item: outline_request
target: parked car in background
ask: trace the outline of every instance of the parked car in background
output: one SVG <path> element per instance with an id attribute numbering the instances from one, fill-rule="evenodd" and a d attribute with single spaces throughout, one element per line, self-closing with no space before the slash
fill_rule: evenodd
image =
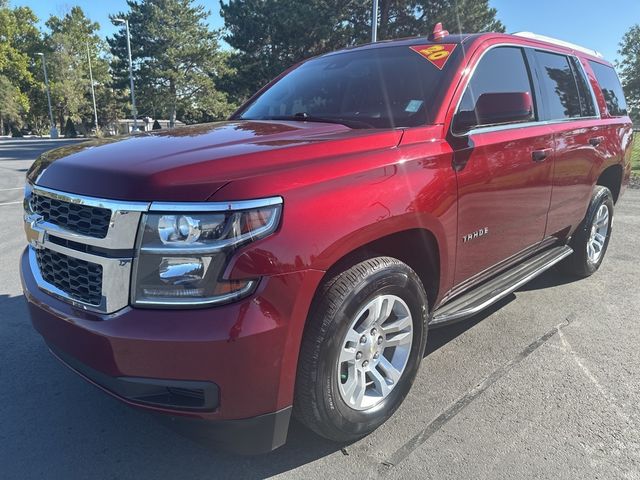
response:
<path id="1" fill-rule="evenodd" d="M 25 228 L 29 242 L 21 261 L 22 280 L 33 324 L 55 356 L 90 382 L 130 405 L 205 426 L 222 442 L 240 451 L 269 451 L 284 444 L 292 412 L 317 434 L 341 442 L 356 440 L 384 424 L 406 397 L 423 357 L 428 329 L 471 317 L 554 265 L 579 278 L 593 274 L 603 261 L 612 230 L 613 209 L 629 182 L 632 127 L 615 69 L 593 50 L 532 34 L 450 35 L 438 28 L 432 36 L 370 44 L 317 57 L 286 71 L 242 106 L 229 121 L 72 145 L 42 155 L 30 169 L 25 194 Z"/>

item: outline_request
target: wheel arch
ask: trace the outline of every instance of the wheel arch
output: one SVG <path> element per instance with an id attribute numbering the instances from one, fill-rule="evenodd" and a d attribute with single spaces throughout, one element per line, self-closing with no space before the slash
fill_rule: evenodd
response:
<path id="1" fill-rule="evenodd" d="M 416 272 L 422 282 L 425 289 L 431 310 L 440 292 L 441 259 L 438 240 L 432 231 L 422 228 L 414 228 L 389 234 L 371 241 L 356 248 L 345 254 L 334 262 L 327 270 L 320 283 L 321 287 L 327 281 L 341 272 L 362 261 L 372 258 L 383 256 L 395 258 L 406 264 Z"/>
<path id="2" fill-rule="evenodd" d="M 623 178 L 623 168 L 619 163 L 605 168 L 599 176 L 595 184 L 606 187 L 612 192 L 614 204 L 616 203 L 619 197 L 621 191 Z"/>

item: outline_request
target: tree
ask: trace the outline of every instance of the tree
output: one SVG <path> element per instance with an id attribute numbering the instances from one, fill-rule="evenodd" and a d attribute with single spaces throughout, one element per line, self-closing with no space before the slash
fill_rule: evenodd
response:
<path id="1" fill-rule="evenodd" d="M 309 0 L 302 2 L 298 0 L 229 0 L 221 3 L 221 14 L 225 22 L 225 40 L 237 51 L 230 61 L 237 71 L 237 76 L 226 79 L 225 86 L 230 93 L 240 99 L 244 99 L 288 67 L 306 58 L 337 49 L 369 41 L 371 28 L 371 2 L 345 2 L 341 0 Z M 496 17 L 496 10 L 489 7 L 488 0 L 380 0 L 378 25 L 379 39 L 426 35 L 437 22 L 442 22 L 451 33 L 460 32 L 504 31 L 504 26 Z"/>
<path id="2" fill-rule="evenodd" d="M 621 57 L 621 61 L 617 65 L 620 70 L 624 90 L 626 98 L 631 109 L 631 115 L 635 123 L 640 121 L 640 24 L 636 24 L 629 29 L 624 36 L 620 44 L 620 48 L 618 52 Z"/>
<path id="3" fill-rule="evenodd" d="M 0 96 L 2 100 L 0 104 L 0 131 L 5 132 L 4 122 L 22 123 L 26 114 L 29 110 L 31 103 L 30 94 L 38 91 L 39 83 L 35 80 L 32 70 L 32 58 L 40 43 L 40 34 L 37 28 L 38 19 L 30 8 L 24 7 L 9 8 L 7 0 L 0 0 Z"/>
<path id="4" fill-rule="evenodd" d="M 20 90 L 10 82 L 8 78 L 4 76 L 0 76 L 0 135 L 4 135 L 6 132 L 5 123 L 9 126 L 19 121 L 23 112 L 23 105 L 21 101 L 22 98 Z"/>
<path id="5" fill-rule="evenodd" d="M 302 2 L 298 0 L 230 0 L 225 3 L 221 1 L 221 14 L 225 22 L 226 34 L 224 38 L 237 52 L 231 59 L 231 64 L 237 71 L 237 75 L 226 79 L 225 86 L 234 96 L 244 99 L 292 64 L 296 63 L 305 58 L 316 55 L 341 47 L 351 45 L 356 35 L 351 24 L 351 18 L 362 18 L 366 9 L 359 5 L 367 2 L 343 2 L 339 0 L 309 0 Z"/>
<path id="6" fill-rule="evenodd" d="M 74 7 L 62 17 L 52 16 L 45 22 L 50 32 L 45 38 L 49 51 L 47 59 L 52 99 L 60 125 L 64 125 L 65 117 L 82 123 L 84 129 L 93 122 L 93 107 L 91 96 L 87 51 L 91 59 L 93 75 L 97 90 L 107 88 L 110 81 L 109 64 L 105 57 L 105 46 L 98 34 L 99 24 L 88 19 L 80 7 Z"/>
<path id="7" fill-rule="evenodd" d="M 232 110 L 225 94 L 216 87 L 217 79 L 229 71 L 218 44 L 219 32 L 209 30 L 206 21 L 210 13 L 202 7 L 194 4 L 194 0 L 128 0 L 129 12 L 116 14 L 110 18 L 128 18 L 132 39 L 132 54 L 135 64 L 135 85 L 138 108 L 141 116 L 148 115 L 154 117 L 165 114 L 169 115 L 170 125 L 174 126 L 178 114 L 197 119 L 205 114 L 215 118 L 225 118 Z M 126 34 L 123 30 L 108 40 L 115 59 L 113 65 L 120 86 L 126 85 L 128 80 L 128 62 L 126 46 Z"/>

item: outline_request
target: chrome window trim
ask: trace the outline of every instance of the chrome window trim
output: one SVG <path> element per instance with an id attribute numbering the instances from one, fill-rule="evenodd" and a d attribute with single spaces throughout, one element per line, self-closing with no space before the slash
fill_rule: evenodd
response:
<path id="1" fill-rule="evenodd" d="M 472 135 L 497 131 L 507 130 L 517 128 L 523 128 L 560 123 L 586 120 L 601 119 L 601 113 L 593 89 L 580 58 L 573 54 L 569 54 L 542 47 L 505 42 L 492 45 L 482 52 L 476 63 L 463 80 L 462 93 L 458 99 L 448 128 L 449 134 L 456 138 L 461 138 Z M 468 87 L 469 83 L 481 61 L 488 52 L 499 47 L 513 47 L 523 49 L 539 50 L 544 52 L 576 58 L 584 72 L 597 112 L 597 116 L 567 118 L 551 120 L 547 120 L 517 123 L 513 123 L 473 128 L 463 134 L 458 134 L 453 131 L 453 118 L 458 111 L 464 95 Z M 530 80 L 535 83 L 535 77 Z"/>
<path id="2" fill-rule="evenodd" d="M 466 135 L 456 135 L 459 136 L 465 136 L 481 134 L 513 129 L 524 128 L 528 128 L 538 126 L 543 126 L 580 121 L 597 120 L 600 118 L 592 116 L 590 117 L 578 117 L 555 120 L 530 122 L 514 123 L 482 127 L 470 130 Z"/>
<path id="3" fill-rule="evenodd" d="M 192 212 L 219 212 L 245 210 L 260 208 L 283 204 L 283 199 L 279 196 L 259 199 L 234 201 L 228 202 L 152 202 L 148 211 L 151 212 L 181 212 L 185 213 Z"/>

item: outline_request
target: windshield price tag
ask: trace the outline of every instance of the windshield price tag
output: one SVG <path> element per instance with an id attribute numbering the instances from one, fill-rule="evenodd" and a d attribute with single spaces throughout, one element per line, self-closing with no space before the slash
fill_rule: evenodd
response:
<path id="1" fill-rule="evenodd" d="M 457 44 L 432 44 L 430 45 L 412 46 L 411 49 L 428 60 L 441 71 L 443 69 L 452 52 L 456 49 Z"/>

